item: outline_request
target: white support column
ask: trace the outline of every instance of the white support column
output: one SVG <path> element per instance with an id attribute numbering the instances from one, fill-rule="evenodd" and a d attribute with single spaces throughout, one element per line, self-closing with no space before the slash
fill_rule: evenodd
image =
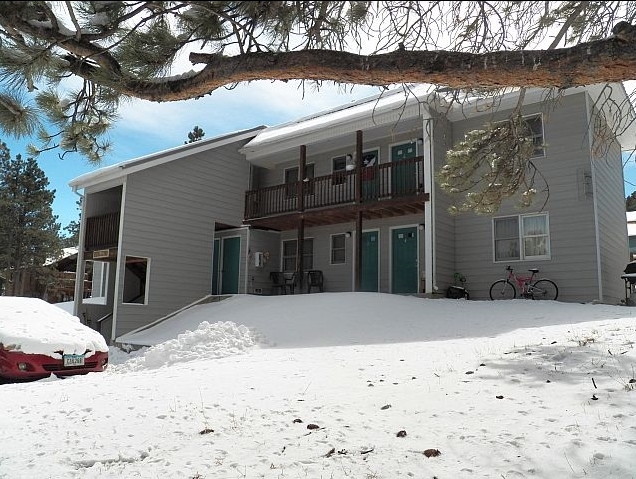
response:
<path id="1" fill-rule="evenodd" d="M 425 281 L 425 293 L 432 293 L 437 289 L 435 273 L 436 269 L 435 246 L 435 238 L 434 234 L 435 226 L 435 221 L 433 209 L 434 197 L 434 173 L 433 160 L 432 121 L 427 109 L 424 109 L 423 120 L 423 143 L 422 147 L 424 182 L 424 191 L 429 194 L 429 200 L 425 202 L 424 219 Z"/>

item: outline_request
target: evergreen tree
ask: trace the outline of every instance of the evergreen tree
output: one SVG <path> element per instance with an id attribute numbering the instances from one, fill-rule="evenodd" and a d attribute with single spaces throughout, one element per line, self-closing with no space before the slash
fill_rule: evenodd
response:
<path id="1" fill-rule="evenodd" d="M 633 193 L 626 198 L 626 211 L 636 211 L 636 191 L 634 191 Z"/>
<path id="2" fill-rule="evenodd" d="M 199 127 L 195 126 L 192 131 L 188 133 L 188 141 L 183 144 L 187 144 L 195 142 L 201 140 L 205 136 L 205 132 Z"/>
<path id="3" fill-rule="evenodd" d="M 80 212 L 78 220 L 74 220 L 70 222 L 67 226 L 63 228 L 68 234 L 61 239 L 61 246 L 65 248 L 76 247 L 79 245 L 79 239 L 81 219 L 81 206 L 82 204 L 81 199 L 76 202 L 77 207 Z"/>
<path id="4" fill-rule="evenodd" d="M 17 296 L 25 295 L 29 292 L 27 282 L 45 284 L 51 276 L 51 271 L 46 265 L 51 259 L 59 256 L 60 251 L 59 228 L 51 207 L 55 194 L 55 190 L 48 190 L 49 180 L 33 158 L 23 159 L 19 154 L 12 160 L 6 144 L 2 143 L 0 147 L 0 270 L 6 281 L 5 294 Z"/>

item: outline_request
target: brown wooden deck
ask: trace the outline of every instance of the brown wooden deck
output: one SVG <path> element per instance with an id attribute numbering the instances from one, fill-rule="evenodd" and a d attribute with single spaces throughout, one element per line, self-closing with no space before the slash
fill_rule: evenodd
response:
<path id="1" fill-rule="evenodd" d="M 86 230 L 84 248 L 85 251 L 91 251 L 116 247 L 118 243 L 119 230 L 120 214 L 117 212 L 108 214 L 87 218 L 86 225 Z"/>
<path id="2" fill-rule="evenodd" d="M 356 195 L 357 179 L 355 170 L 312 178 L 299 182 L 277 185 L 247 192 L 245 199 L 245 223 L 260 227 L 282 230 L 297 228 L 299 220 L 304 219 L 305 227 L 342 223 L 355 221 L 360 212 L 364 219 L 382 218 L 422 212 L 429 197 L 424 191 L 423 157 L 391 162 L 360 169 L 361 185 L 359 202 Z M 301 202 L 298 192 L 302 190 L 304 194 Z"/>

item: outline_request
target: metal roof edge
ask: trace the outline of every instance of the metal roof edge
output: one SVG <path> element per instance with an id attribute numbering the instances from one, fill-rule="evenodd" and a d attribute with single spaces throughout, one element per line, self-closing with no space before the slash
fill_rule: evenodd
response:
<path id="1" fill-rule="evenodd" d="M 212 138 L 174 147 L 108 166 L 79 176 L 71 180 L 68 184 L 74 191 L 125 176 L 132 173 L 166 163 L 187 156 L 223 146 L 230 143 L 250 138 L 266 127 L 264 124 L 259 126 L 220 135 Z"/>

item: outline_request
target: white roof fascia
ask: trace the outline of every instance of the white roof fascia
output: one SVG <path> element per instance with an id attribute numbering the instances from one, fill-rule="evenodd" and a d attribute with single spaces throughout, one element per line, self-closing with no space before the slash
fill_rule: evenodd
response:
<path id="1" fill-rule="evenodd" d="M 163 164 L 188 156 L 224 146 L 231 143 L 254 137 L 263 126 L 259 126 L 251 129 L 223 135 L 213 138 L 183 145 L 122 162 L 90 172 L 75 178 L 69 182 L 69 186 L 75 191 L 115 180 L 120 179 L 130 174 Z"/>

